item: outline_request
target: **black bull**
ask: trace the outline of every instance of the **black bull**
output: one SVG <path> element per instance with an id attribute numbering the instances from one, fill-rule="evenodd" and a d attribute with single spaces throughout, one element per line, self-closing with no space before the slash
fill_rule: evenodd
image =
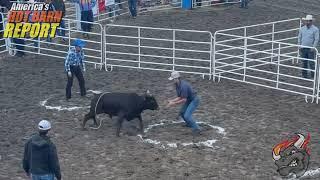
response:
<path id="1" fill-rule="evenodd" d="M 114 116 L 118 116 L 117 122 L 116 135 L 119 136 L 119 135 L 123 120 L 125 119 L 128 121 L 138 118 L 139 120 L 141 133 L 143 133 L 143 124 L 141 114 L 144 110 L 157 110 L 159 107 L 157 102 L 155 98 L 148 92 L 141 96 L 135 93 L 108 93 L 97 95 L 92 99 L 91 103 L 90 112 L 86 114 L 83 122 L 82 127 L 84 130 L 85 125 L 88 120 L 92 118 L 95 126 L 97 126 L 96 115 L 104 113 L 109 115 L 110 119 Z"/>

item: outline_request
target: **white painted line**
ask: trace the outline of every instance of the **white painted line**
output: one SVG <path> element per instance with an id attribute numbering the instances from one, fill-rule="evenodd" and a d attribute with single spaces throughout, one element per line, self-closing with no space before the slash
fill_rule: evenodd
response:
<path id="1" fill-rule="evenodd" d="M 293 177 L 286 180 L 297 180 L 301 178 L 303 179 L 304 178 L 312 177 L 316 175 L 320 174 L 320 168 L 312 170 L 310 170 L 305 172 L 304 175 L 298 178 L 297 179 L 295 174 L 292 174 Z"/>
<path id="2" fill-rule="evenodd" d="M 310 170 L 306 171 L 304 175 L 299 178 L 294 177 L 287 180 L 297 180 L 301 178 L 313 177 L 314 176 L 320 174 L 320 168 L 314 170 Z"/>
<path id="3" fill-rule="evenodd" d="M 68 107 L 67 105 L 63 105 L 53 106 L 47 105 L 48 100 L 54 97 L 52 96 L 48 98 L 43 101 L 40 101 L 40 105 L 44 107 L 48 110 L 66 111 L 73 111 L 83 109 L 87 109 L 91 107 L 89 106 L 74 106 Z M 87 90 L 87 92 L 92 92 L 94 94 L 100 94 L 101 92 L 102 91 L 94 90 Z M 81 92 L 76 92 L 79 93 Z"/>
<path id="4" fill-rule="evenodd" d="M 318 174 L 320 174 L 320 168 L 313 170 L 309 170 L 305 172 L 305 174 L 301 177 L 307 177 L 314 176 Z"/>
<path id="5" fill-rule="evenodd" d="M 92 92 L 94 94 L 101 94 L 102 92 L 98 90 L 87 90 L 87 92 Z M 79 94 L 81 93 L 79 92 L 75 92 Z"/>
<path id="6" fill-rule="evenodd" d="M 161 144 L 161 147 L 164 148 L 168 147 L 171 148 L 176 148 L 179 146 L 177 145 L 188 146 L 192 146 L 192 145 L 209 147 L 210 148 L 214 148 L 214 143 L 218 142 L 217 141 L 216 139 L 209 139 L 204 141 L 194 142 L 196 143 L 190 142 L 179 143 L 177 142 L 166 142 L 168 141 L 162 142 L 160 141 L 147 138 L 144 138 L 140 135 L 138 135 L 142 141 L 146 143 L 158 145 Z M 167 121 L 163 120 L 159 122 L 161 123 L 152 124 L 145 128 L 144 133 L 148 133 L 148 131 L 155 127 L 164 125 L 184 123 L 184 121 Z M 198 124 L 202 124 L 207 125 L 213 129 L 216 129 L 218 133 L 223 135 L 224 137 L 226 134 L 225 129 L 221 127 L 212 125 L 205 122 L 197 122 Z"/>
<path id="7" fill-rule="evenodd" d="M 45 99 L 45 100 L 40 102 L 40 105 L 44 107 L 48 110 L 66 111 L 72 111 L 82 109 L 87 109 L 91 107 L 89 106 L 82 107 L 78 106 L 67 107 L 59 106 L 52 106 L 46 105 L 47 101 L 52 98 L 47 98 L 49 99 Z"/>
<path id="8" fill-rule="evenodd" d="M 221 127 L 212 125 L 205 122 L 198 122 L 198 124 L 204 124 L 209 126 L 214 129 L 217 129 L 219 134 L 227 135 L 226 134 L 225 129 Z"/>

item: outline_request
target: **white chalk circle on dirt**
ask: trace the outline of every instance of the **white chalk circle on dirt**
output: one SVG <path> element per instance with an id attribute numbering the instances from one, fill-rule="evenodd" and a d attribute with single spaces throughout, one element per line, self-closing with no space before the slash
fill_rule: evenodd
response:
<path id="1" fill-rule="evenodd" d="M 175 142 L 161 141 L 148 138 L 144 138 L 140 135 L 138 135 L 143 142 L 156 145 L 160 145 L 163 148 L 176 148 L 179 146 L 177 145 L 186 146 L 202 146 L 212 148 L 214 148 L 214 145 L 218 140 L 211 138 L 203 141 L 193 142 Z M 152 129 L 158 126 L 171 125 L 186 123 L 183 121 L 161 121 L 160 123 L 156 124 L 152 124 L 145 128 L 144 133 L 146 134 Z M 197 124 L 207 125 L 208 126 L 213 129 L 217 131 L 217 133 L 222 135 L 225 136 L 226 134 L 225 129 L 221 127 L 212 125 L 206 122 L 197 122 Z"/>
<path id="2" fill-rule="evenodd" d="M 62 105 L 47 105 L 48 101 L 54 97 L 55 96 L 50 96 L 50 97 L 42 101 L 40 101 L 40 106 L 42 106 L 46 108 L 48 110 L 66 111 L 73 111 L 83 109 L 87 109 L 91 107 L 89 106 L 78 106 Z M 93 90 L 87 90 L 87 93 L 93 93 L 90 95 L 97 94 L 101 94 L 101 91 Z M 78 94 L 80 93 L 78 92 L 77 92 Z"/>
<path id="3" fill-rule="evenodd" d="M 301 178 L 304 179 L 302 178 L 307 178 L 315 176 L 319 174 L 320 174 L 320 168 L 312 170 L 310 170 L 306 171 L 303 176 L 302 176 L 299 178 L 294 177 L 287 180 L 297 180 Z"/>

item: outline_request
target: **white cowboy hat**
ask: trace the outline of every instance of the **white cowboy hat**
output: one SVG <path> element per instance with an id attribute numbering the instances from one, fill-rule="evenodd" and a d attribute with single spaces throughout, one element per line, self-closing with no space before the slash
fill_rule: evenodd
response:
<path id="1" fill-rule="evenodd" d="M 311 21 L 314 20 L 312 15 L 307 15 L 305 16 L 307 17 L 301 19 L 308 21 L 311 20 Z"/>
<path id="2" fill-rule="evenodd" d="M 171 82 L 171 80 L 176 79 L 181 77 L 179 72 L 175 71 L 174 71 L 170 74 L 172 75 L 168 78 Z"/>
<path id="3" fill-rule="evenodd" d="M 43 120 L 39 122 L 38 126 L 39 130 L 50 130 L 51 128 L 51 123 L 50 122 L 46 120 Z"/>

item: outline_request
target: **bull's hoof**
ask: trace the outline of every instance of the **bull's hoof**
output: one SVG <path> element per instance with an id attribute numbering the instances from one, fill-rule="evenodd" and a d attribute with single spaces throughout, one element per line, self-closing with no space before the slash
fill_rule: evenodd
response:
<path id="1" fill-rule="evenodd" d="M 148 137 L 147 136 L 145 133 L 142 133 L 138 134 L 142 136 L 140 137 L 144 139 Z"/>
<path id="2" fill-rule="evenodd" d="M 120 137 L 124 135 L 124 133 L 122 132 L 118 132 L 120 133 L 116 133 L 116 137 Z"/>
<path id="3" fill-rule="evenodd" d="M 147 135 L 143 135 L 141 136 L 143 139 L 147 138 Z"/>
<path id="4" fill-rule="evenodd" d="M 89 125 L 90 128 L 98 128 L 98 125 L 92 124 L 94 125 Z"/>

